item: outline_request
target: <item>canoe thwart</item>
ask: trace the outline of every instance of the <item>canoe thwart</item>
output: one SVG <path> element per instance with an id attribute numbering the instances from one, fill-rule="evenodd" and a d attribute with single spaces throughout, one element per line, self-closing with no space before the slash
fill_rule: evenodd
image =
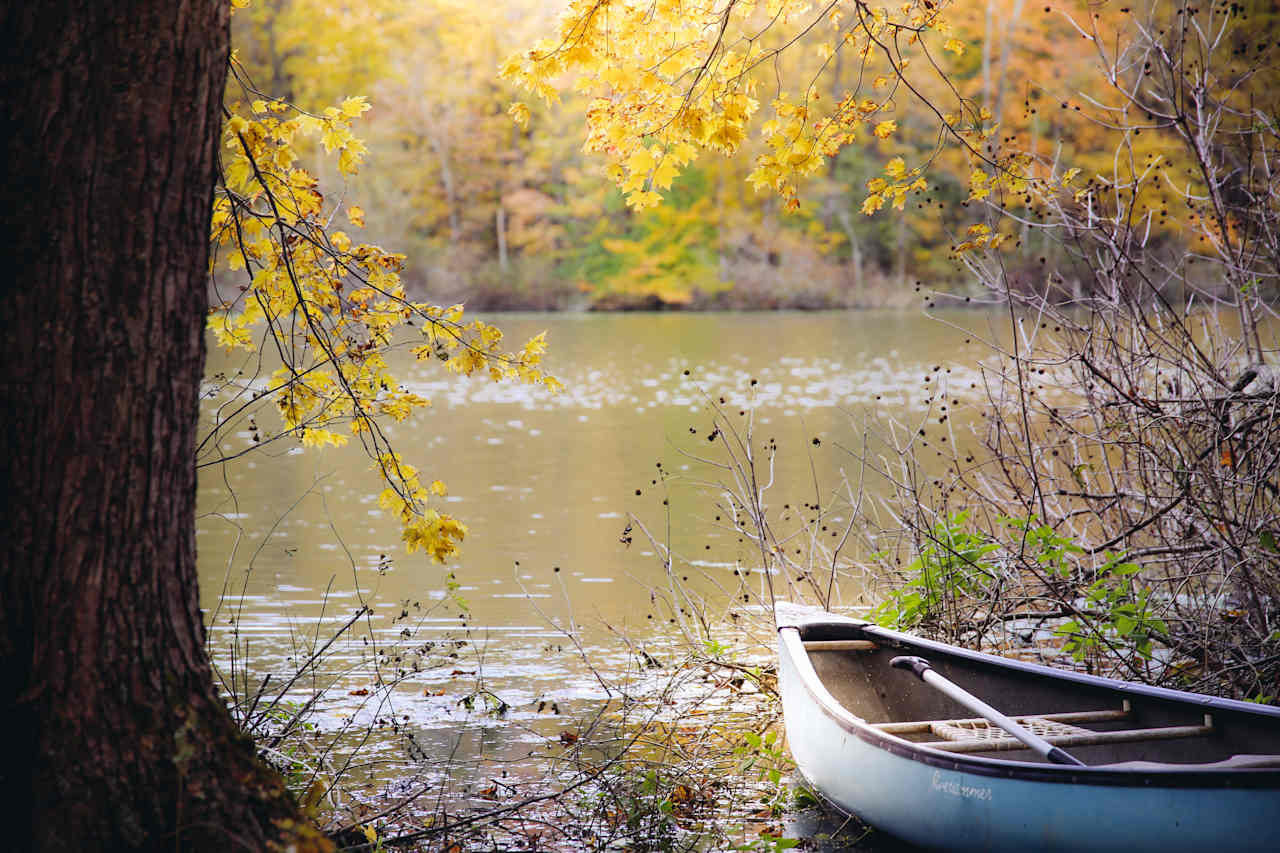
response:
<path id="1" fill-rule="evenodd" d="M 1125 709 L 1068 712 L 1015 716 L 1014 720 L 1025 726 L 1030 727 L 1041 721 L 1064 723 L 1093 722 L 1105 722 L 1129 719 L 1130 713 L 1127 701 Z M 982 717 L 959 720 L 892 722 L 870 724 L 875 728 L 890 734 L 905 734 L 931 732 L 935 726 L 955 726 L 970 727 L 987 723 Z"/>
<path id="2" fill-rule="evenodd" d="M 1131 709 L 1127 699 L 1122 709 L 1084 711 L 1014 716 L 1014 721 L 1054 746 L 1085 746 L 1205 736 L 1214 732 L 1212 716 L 1206 714 L 1202 725 L 1172 726 L 1097 732 L 1072 724 L 1120 721 L 1130 719 Z M 1025 749 L 1025 745 L 984 718 L 896 722 L 871 724 L 874 729 L 895 735 L 931 733 L 942 740 L 919 744 L 944 751 L 965 753 Z"/>
<path id="3" fill-rule="evenodd" d="M 1055 746 L 1090 746 L 1107 744 L 1206 736 L 1214 731 L 1211 726 L 1176 726 L 1169 727 L 1103 732 L 1093 732 L 1081 729 L 1078 734 L 1068 734 L 1044 737 Z M 1008 736 L 989 739 L 976 739 L 961 741 L 942 741 L 922 743 L 921 745 L 945 751 L 962 753 L 969 752 L 1004 751 L 1027 748 L 1020 742 Z"/>
<path id="4" fill-rule="evenodd" d="M 1054 746 L 1089 746 L 1207 736 L 1215 731 L 1209 719 L 1206 725 L 1175 726 L 1096 732 L 1066 724 L 1049 722 L 1035 726 L 1039 735 Z M 972 728 L 939 726 L 933 733 L 945 740 L 920 744 L 940 750 L 959 753 L 1014 750 L 1026 748 L 1021 742 L 1006 735 L 999 728 L 974 725 Z M 984 727 L 991 731 L 980 731 Z"/>
<path id="5" fill-rule="evenodd" d="M 875 642 L 867 640 L 822 640 L 814 641 L 810 640 L 803 643 L 806 652 L 821 651 L 875 651 L 878 647 Z"/>

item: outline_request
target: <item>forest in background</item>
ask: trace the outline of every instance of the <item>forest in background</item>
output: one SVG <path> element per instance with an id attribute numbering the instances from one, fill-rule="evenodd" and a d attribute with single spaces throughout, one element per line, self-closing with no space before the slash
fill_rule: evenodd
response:
<path id="1" fill-rule="evenodd" d="M 821 46 L 784 51 L 774 61 L 780 90 L 756 93 L 762 104 L 809 80 L 817 97 L 838 100 L 851 88 L 892 95 L 894 133 L 864 131 L 804 183 L 799 210 L 785 210 L 786 199 L 747 180 L 757 156 L 766 151 L 767 111 L 761 109 L 750 122 L 742 156 L 699 158 L 676 179 L 663 205 L 634 211 L 611 184 L 603 158 L 582 150 L 588 95 L 564 88 L 562 100 L 532 106 L 523 127 L 508 112 L 522 93 L 495 73 L 506 58 L 544 32 L 560 8 L 543 0 L 511 0 L 496 9 L 446 0 L 409 4 L 381 0 L 350 6 L 310 0 L 261 0 L 232 18 L 236 58 L 258 92 L 316 112 L 351 95 L 367 95 L 372 106 L 358 130 L 373 153 L 346 188 L 364 207 L 369 238 L 409 256 L 403 278 L 410 293 L 443 304 L 465 301 L 471 309 L 816 308 L 905 306 L 920 301 L 918 286 L 962 300 L 984 292 L 954 255 L 973 217 L 969 159 L 961 147 L 943 143 L 931 105 L 954 103 L 957 92 L 978 107 L 1000 142 L 1016 140 L 1030 154 L 1092 173 L 1114 174 L 1121 135 L 1096 116 L 1096 44 L 1075 28 L 1090 16 L 1101 31 L 1123 29 L 1130 9 L 1112 4 L 1059 10 L 1018 0 L 961 0 L 948 11 L 955 39 L 933 56 L 956 91 L 946 92 L 933 68 L 904 73 L 926 100 L 892 89 L 899 84 L 841 50 L 830 56 Z M 1069 298 L 1089 286 L 1087 270 L 1073 277 L 1067 252 L 1048 233 L 1024 227 L 1012 237 L 1029 244 L 1007 258 L 1006 274 L 1015 289 L 1041 283 L 1045 267 L 1059 270 L 1052 282 Z M 862 204 L 886 162 L 899 156 L 911 168 L 928 167 L 930 187 L 911 195 L 901 215 L 866 215 Z M 1179 213 L 1155 198 L 1150 248 L 1177 256 L 1185 249 Z M 1152 129 L 1127 140 L 1132 152 L 1150 159 L 1166 149 L 1168 130 Z M 321 184 L 343 186 L 320 166 Z M 1176 173 L 1190 166 L 1165 159 L 1163 166 Z"/>

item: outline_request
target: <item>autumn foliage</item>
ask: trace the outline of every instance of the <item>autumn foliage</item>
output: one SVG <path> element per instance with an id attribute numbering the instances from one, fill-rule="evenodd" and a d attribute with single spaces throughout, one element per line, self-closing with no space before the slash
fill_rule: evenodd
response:
<path id="1" fill-rule="evenodd" d="M 1147 286 L 1217 300 L 1252 286 L 1271 292 L 1256 263 L 1264 255 L 1272 115 L 1262 106 L 1275 46 L 1248 36 L 1263 14 L 1232 5 L 1196 9 L 1158 1 L 1139 8 L 997 0 L 871 7 L 853 2 L 568 2 L 556 22 L 516 0 L 517 24 L 448 0 L 414 6 L 379 1 L 340 13 L 314 0 L 265 0 L 236 15 L 237 53 L 224 150 L 224 183 L 215 210 L 219 307 L 210 326 L 226 346 L 247 346 L 264 329 L 279 358 L 270 387 L 287 433 L 310 445 L 338 444 L 358 435 L 398 498 L 388 504 L 408 518 L 432 496 L 381 439 L 375 417 L 403 418 L 427 403 L 397 385 L 379 354 L 397 327 L 413 322 L 425 336 L 416 352 L 463 373 L 548 383 L 538 366 L 543 340 L 506 353 L 497 330 L 416 294 L 518 305 L 822 307 L 906 302 L 923 279 L 927 305 L 948 294 L 1031 293 L 1076 300 L 1108 286 L 1083 238 L 1106 234 L 1103 252 L 1155 262 Z M 354 237 L 366 221 L 415 260 Z M 454 541 L 458 533 L 446 516 L 442 526 L 415 543 Z M 1201 255 L 1221 261 L 1223 275 L 1178 260 Z M 379 152 L 368 169 L 357 121 Z M 1199 57 L 1174 48 L 1197 32 Z M 1224 122 L 1188 124 L 1209 109 Z"/>
<path id="2" fill-rule="evenodd" d="M 269 440 L 292 440 L 309 447 L 346 444 L 355 436 L 385 483 L 378 503 L 400 519 L 408 552 L 420 549 L 441 563 L 455 553 L 467 527 L 430 504 L 446 490 L 440 480 L 429 483 L 393 449 L 381 426 L 385 419 L 402 422 L 431 401 L 405 389 L 390 372 L 384 355 L 402 326 L 415 326 L 422 339 L 411 351 L 421 360 L 438 360 L 445 369 L 463 375 L 538 384 L 554 392 L 559 383 L 539 367 L 547 342 L 540 334 L 515 351 L 504 350 L 502 331 L 484 321 L 465 321 L 461 304 L 448 307 L 408 299 L 400 277 L 406 257 L 353 238 L 346 228 L 363 229 L 364 209 L 343 199 L 327 200 L 315 172 L 301 166 L 305 154 L 334 156 L 341 178 L 355 176 L 368 149 L 353 131 L 353 123 L 370 107 L 363 96 L 351 96 L 316 113 L 260 94 L 236 67 L 223 136 L 221 175 L 212 218 L 214 248 L 211 269 L 216 300 L 207 325 L 223 348 L 263 352 L 273 367 L 259 380 L 232 380 L 220 385 L 220 410 L 201 447 L 219 448 L 219 439 L 264 403 L 274 404 L 281 422 Z"/>

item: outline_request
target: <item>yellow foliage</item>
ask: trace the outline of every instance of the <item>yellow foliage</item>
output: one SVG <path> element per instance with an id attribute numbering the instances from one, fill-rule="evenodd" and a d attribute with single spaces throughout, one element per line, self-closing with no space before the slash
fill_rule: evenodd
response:
<path id="1" fill-rule="evenodd" d="M 980 169 L 974 169 L 969 175 L 970 200 L 980 200 L 986 198 L 990 193 L 987 174 Z"/>
<path id="2" fill-rule="evenodd" d="M 429 344 L 414 350 L 419 358 L 444 360 L 456 372 L 531 383 L 556 391 L 560 384 L 538 367 L 547 344 L 540 334 L 512 353 L 502 349 L 502 331 L 481 321 L 464 322 L 462 306 L 447 308 L 408 301 L 400 277 L 405 257 L 368 243 L 354 244 L 347 234 L 331 227 L 337 206 L 327 201 L 313 172 L 293 164 L 303 159 L 296 145 L 308 138 L 336 157 L 340 174 L 353 175 L 368 149 L 353 131 L 353 122 L 371 108 L 364 96 L 352 96 L 319 112 L 304 113 L 281 101 L 254 100 L 248 107 L 234 102 L 223 130 L 223 180 L 216 193 L 212 221 L 215 278 L 224 273 L 240 280 L 238 297 L 215 305 L 207 323 L 221 347 L 269 352 L 284 362 L 272 375 L 269 390 L 252 394 L 274 404 L 287 434 L 309 448 L 347 445 L 350 437 L 333 428 L 345 425 L 373 456 L 385 485 L 378 502 L 398 515 L 409 552 L 421 549 L 438 562 L 454 555 L 467 527 L 428 506 L 429 497 L 445 495 L 445 485 L 437 480 L 424 489 L 417 471 L 392 451 L 378 426 L 379 417 L 402 421 L 431 402 L 404 389 L 388 371 L 382 353 L 400 326 L 415 324 Z M 353 226 L 364 227 L 364 209 L 348 204 L 345 214 Z"/>
<path id="3" fill-rule="evenodd" d="M 607 171 L 633 209 L 642 210 L 656 205 L 683 169 L 703 151 L 732 155 L 741 150 L 760 107 L 759 90 L 774 86 L 774 60 L 792 41 L 783 35 L 775 47 L 763 35 L 773 27 L 792 28 L 801 36 L 813 32 L 818 59 L 830 64 L 842 50 L 867 60 L 905 27 L 914 37 L 939 25 L 939 4 L 929 0 L 909 0 L 896 14 L 882 8 L 850 7 L 851 23 L 844 22 L 845 9 L 815 8 L 805 0 L 769 0 L 768 4 L 663 0 L 568 0 L 555 35 L 507 58 L 500 66 L 501 77 L 550 102 L 562 83 L 589 96 L 584 150 L 604 156 Z M 787 208 L 798 209 L 797 187 L 802 180 L 818 173 L 844 146 L 854 141 L 859 127 L 887 108 L 886 104 L 850 94 L 825 101 L 812 85 L 795 100 L 780 93 L 771 103 L 775 117 L 763 123 L 765 147 L 747 181 L 758 190 L 769 189 L 785 198 Z M 894 120 L 879 120 L 873 133 L 884 140 L 897 128 Z M 885 88 L 893 77 L 882 74 L 875 77 L 873 88 Z M 684 149 L 677 159 L 669 159 L 676 148 Z"/>
<path id="4" fill-rule="evenodd" d="M 353 96 L 345 99 L 340 106 L 340 110 L 343 116 L 350 118 L 354 118 L 358 117 L 371 108 L 365 96 Z"/>
<path id="5" fill-rule="evenodd" d="M 304 447 L 323 447 L 327 445 L 342 446 L 346 444 L 348 440 L 346 436 L 321 429 L 302 429 L 300 438 Z"/>

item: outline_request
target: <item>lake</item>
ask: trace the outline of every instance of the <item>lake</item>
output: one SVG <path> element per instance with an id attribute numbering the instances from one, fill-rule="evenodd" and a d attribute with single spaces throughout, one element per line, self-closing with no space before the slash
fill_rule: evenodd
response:
<path id="1" fill-rule="evenodd" d="M 325 653 L 334 659 L 321 712 L 334 721 L 390 715 L 413 726 L 426 749 L 524 756 L 537 741 L 549 706 L 568 713 L 599 701 L 603 691 L 573 641 L 600 661 L 622 664 L 630 645 L 643 645 L 681 615 L 662 605 L 672 595 L 663 559 L 639 527 L 626 531 L 630 514 L 681 558 L 674 567 L 709 608 L 724 612 L 760 561 L 717 516 L 715 492 L 697 484 L 720 475 L 693 457 L 714 455 L 709 402 L 753 428 L 756 443 L 777 442 L 778 452 L 770 505 L 802 505 L 840 485 L 842 476 L 857 484 L 863 425 L 870 416 L 922 422 L 943 385 L 960 430 L 977 395 L 973 365 L 1002 315 L 971 312 L 921 314 L 872 311 L 817 313 L 510 314 L 494 320 L 513 344 L 546 329 L 550 343 L 546 365 L 567 387 L 559 396 L 520 386 L 457 378 L 435 362 L 416 363 L 401 349 L 396 374 L 433 406 L 389 431 L 398 451 L 427 476 L 449 485 L 444 508 L 471 528 L 457 562 L 444 568 L 402 550 L 397 522 L 376 504 L 380 484 L 358 446 L 306 451 L 284 440 L 201 471 L 198 532 L 203 607 L 214 616 L 214 658 L 229 672 L 234 628 L 238 672 L 252 673 L 246 693 L 272 672 L 278 686 L 290 670 L 365 602 L 375 611 Z M 366 667 L 376 648 L 407 648 L 423 672 L 413 673 L 408 650 L 375 660 L 390 674 L 408 671 L 402 688 L 381 699 Z M 500 696 L 507 726 L 458 702 L 461 695 Z M 209 375 L 251 368 L 244 356 L 210 352 Z M 227 436 L 222 451 L 231 456 L 253 443 L 249 431 Z M 847 582 L 837 588 L 837 601 L 856 604 L 864 591 Z M 278 428 L 273 412 L 257 418 L 265 434 Z M 454 666 L 423 658 L 456 654 Z"/>

